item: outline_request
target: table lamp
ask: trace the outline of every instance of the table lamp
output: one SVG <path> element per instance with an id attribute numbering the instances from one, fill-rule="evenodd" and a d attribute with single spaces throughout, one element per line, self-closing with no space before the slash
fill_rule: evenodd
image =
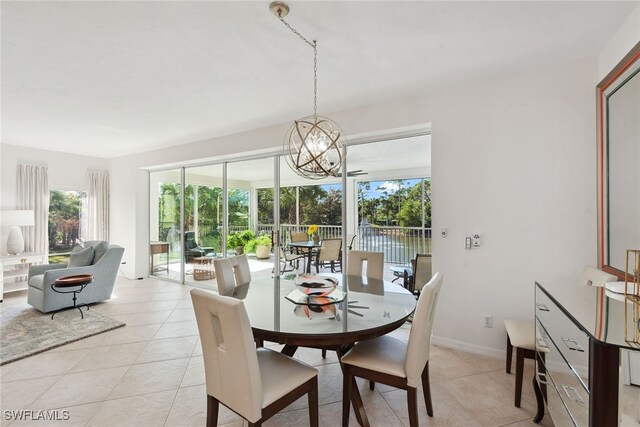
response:
<path id="1" fill-rule="evenodd" d="M 24 240 L 20 226 L 32 226 L 35 224 L 34 219 L 34 210 L 9 210 L 1 212 L 0 224 L 4 227 L 10 227 L 6 244 L 6 249 L 7 253 L 15 255 L 19 254 L 24 251 Z"/>

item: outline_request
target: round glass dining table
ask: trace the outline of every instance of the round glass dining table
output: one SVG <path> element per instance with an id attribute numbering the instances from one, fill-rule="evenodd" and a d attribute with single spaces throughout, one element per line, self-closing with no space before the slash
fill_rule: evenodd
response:
<path id="1" fill-rule="evenodd" d="M 225 295 L 243 300 L 249 317 L 255 339 L 285 344 L 284 353 L 293 353 L 298 346 L 322 348 L 336 348 L 383 335 L 400 327 L 413 312 L 416 306 L 415 296 L 401 286 L 390 282 L 358 276 L 350 276 L 338 274 L 323 274 L 323 276 L 336 278 L 338 283 L 335 293 L 344 299 L 340 302 L 324 305 L 304 303 L 304 298 L 295 298 L 302 295 L 296 288 L 294 281 L 295 275 L 286 275 L 281 278 L 265 278 L 253 279 L 249 284 L 236 287 Z"/>
<path id="2" fill-rule="evenodd" d="M 414 311 L 416 306 L 416 297 L 400 285 L 381 280 L 364 277 L 335 274 L 322 274 L 338 280 L 337 289 L 326 298 L 312 298 L 314 302 L 321 304 L 305 304 L 306 298 L 296 287 L 294 280 L 297 275 L 286 275 L 280 278 L 255 278 L 248 284 L 239 286 L 224 294 L 244 301 L 255 339 L 260 344 L 265 341 L 276 342 L 285 345 L 281 352 L 292 357 L 299 346 L 335 350 L 339 358 L 356 342 L 384 335 L 400 327 Z M 369 422 L 357 387 L 352 387 L 351 400 L 358 423 L 362 426 L 368 426 Z M 329 298 L 334 298 L 340 302 L 321 305 Z"/>

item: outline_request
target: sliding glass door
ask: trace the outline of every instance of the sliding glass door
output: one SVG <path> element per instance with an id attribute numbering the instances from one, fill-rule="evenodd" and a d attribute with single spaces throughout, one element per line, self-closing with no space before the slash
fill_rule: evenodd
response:
<path id="1" fill-rule="evenodd" d="M 224 202 L 223 185 L 223 164 L 201 166 L 185 168 L 184 185 L 184 214 L 183 219 L 184 241 L 184 282 L 192 284 L 196 284 L 203 287 L 216 289 L 213 261 L 216 257 L 221 257 L 224 253 L 222 245 L 223 229 L 223 206 Z"/>
<path id="2" fill-rule="evenodd" d="M 150 172 L 150 240 L 149 244 L 150 262 L 149 275 L 178 281 L 182 281 L 182 265 L 181 220 L 182 182 L 181 178 L 182 168 L 169 170 Z"/>
<path id="3" fill-rule="evenodd" d="M 274 204 L 274 157 L 261 158 L 227 163 L 227 221 L 228 225 L 227 246 L 230 255 L 245 253 L 249 259 L 252 277 L 272 274 L 278 253 L 273 251 L 275 237 L 273 220 Z"/>
<path id="4" fill-rule="evenodd" d="M 342 171 L 336 176 L 318 180 L 304 179 L 292 171 L 282 156 L 269 156 L 150 172 L 150 275 L 217 290 L 213 264 L 214 258 L 246 253 L 249 259 L 252 276 L 270 275 L 277 271 L 276 265 L 292 274 L 320 271 L 337 270 L 347 250 L 358 249 L 385 252 L 385 263 L 405 265 L 418 253 L 431 253 L 431 185 L 430 136 L 422 136 L 349 146 L 346 150 L 346 176 L 343 180 Z M 287 244 L 292 241 L 311 240 L 315 237 L 321 242 L 331 239 L 342 240 L 341 253 L 328 260 L 306 256 L 305 263 L 283 263 L 279 259 L 295 250 Z"/>

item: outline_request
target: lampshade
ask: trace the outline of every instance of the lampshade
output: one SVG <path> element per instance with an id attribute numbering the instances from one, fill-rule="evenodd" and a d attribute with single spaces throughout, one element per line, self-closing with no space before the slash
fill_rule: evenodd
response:
<path id="1" fill-rule="evenodd" d="M 10 210 L 0 212 L 0 224 L 4 227 L 11 227 L 8 234 L 5 248 L 8 254 L 19 254 L 24 251 L 25 248 L 23 236 L 19 226 L 33 226 L 35 223 L 33 210 Z"/>
<path id="2" fill-rule="evenodd" d="M 34 210 L 8 210 L 0 212 L 0 224 L 3 226 L 32 226 L 35 224 L 34 219 Z"/>

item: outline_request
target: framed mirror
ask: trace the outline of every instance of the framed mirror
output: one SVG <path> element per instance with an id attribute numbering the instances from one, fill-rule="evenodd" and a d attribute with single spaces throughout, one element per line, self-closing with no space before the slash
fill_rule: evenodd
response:
<path id="1" fill-rule="evenodd" d="M 598 222 L 598 256 L 600 267 L 604 270 L 623 278 L 626 267 L 626 249 L 640 249 L 640 44 L 639 42 L 606 77 L 597 87 L 598 143 L 598 199 L 599 203 Z"/>

